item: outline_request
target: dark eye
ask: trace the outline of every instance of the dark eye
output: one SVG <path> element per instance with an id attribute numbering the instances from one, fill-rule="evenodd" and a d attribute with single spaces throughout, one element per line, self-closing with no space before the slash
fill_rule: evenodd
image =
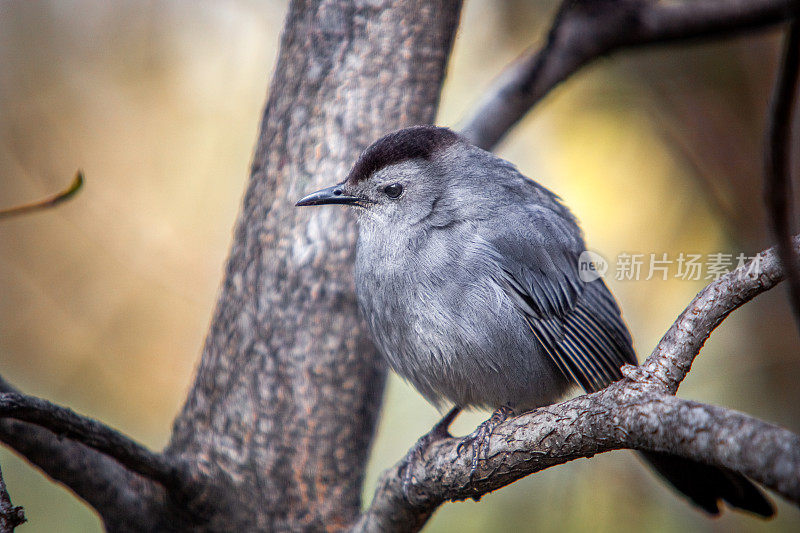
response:
<path id="1" fill-rule="evenodd" d="M 386 195 L 391 198 L 396 199 L 401 195 L 403 191 L 403 187 L 399 183 L 395 183 L 386 186 L 383 190 Z"/>

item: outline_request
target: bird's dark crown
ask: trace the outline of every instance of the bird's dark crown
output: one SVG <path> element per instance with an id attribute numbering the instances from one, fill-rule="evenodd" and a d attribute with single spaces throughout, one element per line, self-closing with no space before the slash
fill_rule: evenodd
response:
<path id="1" fill-rule="evenodd" d="M 447 128 L 425 125 L 405 128 L 386 135 L 369 146 L 360 156 L 348 176 L 347 181 L 353 184 L 366 180 L 377 171 L 389 165 L 416 158 L 429 159 L 437 152 L 455 144 L 460 139 L 459 135 Z"/>

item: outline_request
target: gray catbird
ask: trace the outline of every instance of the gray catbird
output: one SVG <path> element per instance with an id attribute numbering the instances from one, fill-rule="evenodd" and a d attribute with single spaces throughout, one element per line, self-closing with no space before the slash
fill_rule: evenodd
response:
<path id="1" fill-rule="evenodd" d="M 297 206 L 341 204 L 357 207 L 359 232 L 355 270 L 357 298 L 375 341 L 389 365 L 437 406 L 449 401 L 457 407 L 437 427 L 442 434 L 460 407 L 496 408 L 494 416 L 480 427 L 486 439 L 507 413 L 525 411 L 557 401 L 573 384 L 594 392 L 621 378 L 620 366 L 637 363 L 630 336 L 614 299 L 601 278 L 583 282 L 579 272 L 579 258 L 586 248 L 575 218 L 553 193 L 521 174 L 514 165 L 477 147 L 447 128 L 416 126 L 386 135 L 364 151 L 344 182 L 308 195 Z M 773 515 L 772 505 L 754 485 L 737 473 L 669 455 L 648 453 L 645 458 L 672 484 L 708 513 L 719 513 L 718 500 L 764 516 Z"/>

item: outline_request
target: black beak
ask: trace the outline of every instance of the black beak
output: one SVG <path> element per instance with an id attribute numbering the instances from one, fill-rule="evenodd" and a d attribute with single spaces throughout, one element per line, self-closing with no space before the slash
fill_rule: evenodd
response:
<path id="1" fill-rule="evenodd" d="M 312 206 L 330 204 L 356 205 L 361 199 L 355 196 L 345 195 L 342 184 L 338 184 L 312 193 L 299 200 L 295 205 L 298 206 Z"/>

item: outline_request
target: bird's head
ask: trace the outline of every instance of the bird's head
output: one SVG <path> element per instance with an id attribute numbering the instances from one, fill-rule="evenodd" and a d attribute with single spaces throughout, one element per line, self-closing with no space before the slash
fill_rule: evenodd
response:
<path id="1" fill-rule="evenodd" d="M 469 146 L 460 136 L 449 129 L 431 126 L 414 126 L 391 133 L 376 141 L 363 152 L 344 181 L 308 195 L 297 202 L 296 206 L 313 206 L 335 204 L 355 206 L 361 211 L 361 219 L 394 226 L 412 224 L 421 220 L 430 214 L 447 188 L 453 161 L 447 161 L 458 157 L 458 148 Z"/>

